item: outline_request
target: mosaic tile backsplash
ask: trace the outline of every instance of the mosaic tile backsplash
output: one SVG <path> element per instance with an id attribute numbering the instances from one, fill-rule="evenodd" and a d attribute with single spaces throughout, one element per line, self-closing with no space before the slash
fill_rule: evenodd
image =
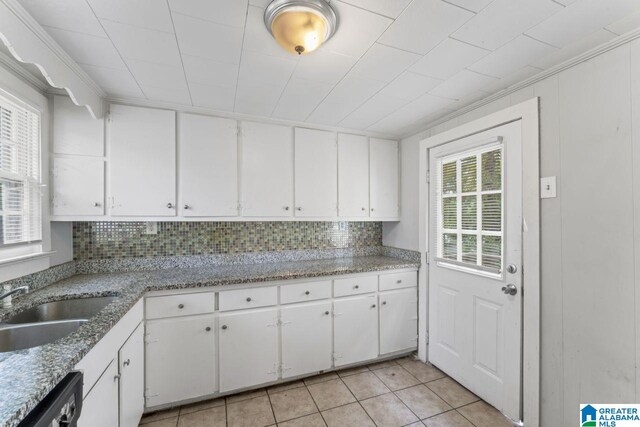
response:
<path id="1" fill-rule="evenodd" d="M 117 259 L 136 257 L 150 257 L 194 255 L 293 250 L 349 248 L 358 248 L 382 245 L 382 224 L 378 222 L 157 222 L 158 234 L 145 234 L 147 225 L 143 222 L 74 222 L 73 227 L 74 260 Z"/>

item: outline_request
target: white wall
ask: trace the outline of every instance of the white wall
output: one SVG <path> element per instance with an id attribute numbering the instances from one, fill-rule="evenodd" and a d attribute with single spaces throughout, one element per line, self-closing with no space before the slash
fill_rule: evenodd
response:
<path id="1" fill-rule="evenodd" d="M 640 293 L 640 77 L 640 40 L 635 40 L 443 124 L 402 141 L 402 223 L 384 225 L 384 244 L 418 250 L 418 222 L 416 201 L 418 197 L 417 145 L 422 139 L 535 96 L 540 97 L 541 154 L 540 161 L 541 176 L 558 176 L 558 198 L 541 200 L 541 364 L 541 426 L 576 426 L 579 403 L 640 402 L 640 373 L 635 369 L 640 363 Z"/>

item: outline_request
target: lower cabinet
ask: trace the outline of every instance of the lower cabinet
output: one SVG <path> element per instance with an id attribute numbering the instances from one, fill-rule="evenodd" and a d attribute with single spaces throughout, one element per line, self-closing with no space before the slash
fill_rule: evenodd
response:
<path id="1" fill-rule="evenodd" d="M 376 294 L 339 299 L 334 301 L 334 355 L 336 367 L 372 359 L 378 357 L 378 311 Z"/>
<path id="2" fill-rule="evenodd" d="M 216 391 L 216 382 L 215 319 L 215 315 L 202 315 L 148 321 L 146 327 L 146 386 L 145 395 L 147 408 L 211 394 Z"/>
<path id="3" fill-rule="evenodd" d="M 278 337 L 278 308 L 270 308 L 219 314 L 219 364 L 220 392 L 225 392 L 279 379 Z"/>
<path id="4" fill-rule="evenodd" d="M 417 289 L 414 287 L 392 291 L 382 292 L 379 294 L 380 332 L 380 354 L 385 354 L 415 348 L 417 345 Z"/>
<path id="5" fill-rule="evenodd" d="M 82 404 L 81 415 L 78 421 L 78 427 L 111 427 L 118 426 L 119 414 L 118 379 L 118 361 L 114 358 L 93 387 L 85 397 Z"/>
<path id="6" fill-rule="evenodd" d="M 307 303 L 281 307 L 282 372 L 282 378 L 292 377 L 332 368 L 332 305 L 330 301 L 316 303 Z"/>
<path id="7" fill-rule="evenodd" d="M 118 353 L 119 371 L 119 390 L 120 412 L 119 410 L 120 427 L 136 427 L 141 419 L 144 409 L 144 325 L 140 324 L 122 347 Z"/>

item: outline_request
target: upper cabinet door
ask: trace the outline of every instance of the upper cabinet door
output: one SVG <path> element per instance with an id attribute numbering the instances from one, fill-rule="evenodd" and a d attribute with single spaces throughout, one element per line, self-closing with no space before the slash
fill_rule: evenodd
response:
<path id="1" fill-rule="evenodd" d="M 85 107 L 78 106 L 73 103 L 69 97 L 56 95 L 53 99 L 53 152 L 56 154 L 66 154 L 101 157 L 104 156 L 104 119 L 94 119 L 90 114 Z"/>
<path id="2" fill-rule="evenodd" d="M 112 216 L 176 216 L 176 150 L 175 111 L 115 105 L 111 105 L 109 136 L 110 203 Z"/>
<path id="3" fill-rule="evenodd" d="M 238 216 L 237 122 L 233 120 L 190 114 L 179 114 L 179 186 L 181 198 L 180 211 L 183 216 L 194 217 L 221 216 Z"/>
<path id="4" fill-rule="evenodd" d="M 248 122 L 243 122 L 241 128 L 241 204 L 243 217 L 291 217 L 293 212 L 293 128 L 282 126 Z"/>
<path id="5" fill-rule="evenodd" d="M 399 180 L 398 171 L 398 141 L 370 138 L 370 216 L 373 218 L 397 218 L 399 215 L 398 204 L 399 206 L 398 193 Z"/>
<path id="6" fill-rule="evenodd" d="M 54 157 L 52 161 L 53 189 L 53 215 L 104 215 L 104 159 L 100 157 L 85 157 L 75 156 L 73 157 Z"/>
<path id="7" fill-rule="evenodd" d="M 337 217 L 337 153 L 336 134 L 332 132 L 295 128 L 295 217 Z"/>
<path id="8" fill-rule="evenodd" d="M 347 134 L 338 134 L 338 186 L 339 202 L 338 204 L 340 217 L 369 217 L 369 141 L 367 137 Z"/>

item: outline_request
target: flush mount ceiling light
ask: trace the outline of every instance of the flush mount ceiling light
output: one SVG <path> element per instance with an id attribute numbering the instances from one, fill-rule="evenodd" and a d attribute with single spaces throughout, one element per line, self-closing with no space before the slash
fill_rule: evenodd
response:
<path id="1" fill-rule="evenodd" d="M 337 26 L 337 18 L 335 12 L 325 0 L 273 0 L 266 9 L 264 16 L 265 25 L 277 42 L 286 50 L 291 53 L 304 54 L 314 51 L 334 34 Z"/>

